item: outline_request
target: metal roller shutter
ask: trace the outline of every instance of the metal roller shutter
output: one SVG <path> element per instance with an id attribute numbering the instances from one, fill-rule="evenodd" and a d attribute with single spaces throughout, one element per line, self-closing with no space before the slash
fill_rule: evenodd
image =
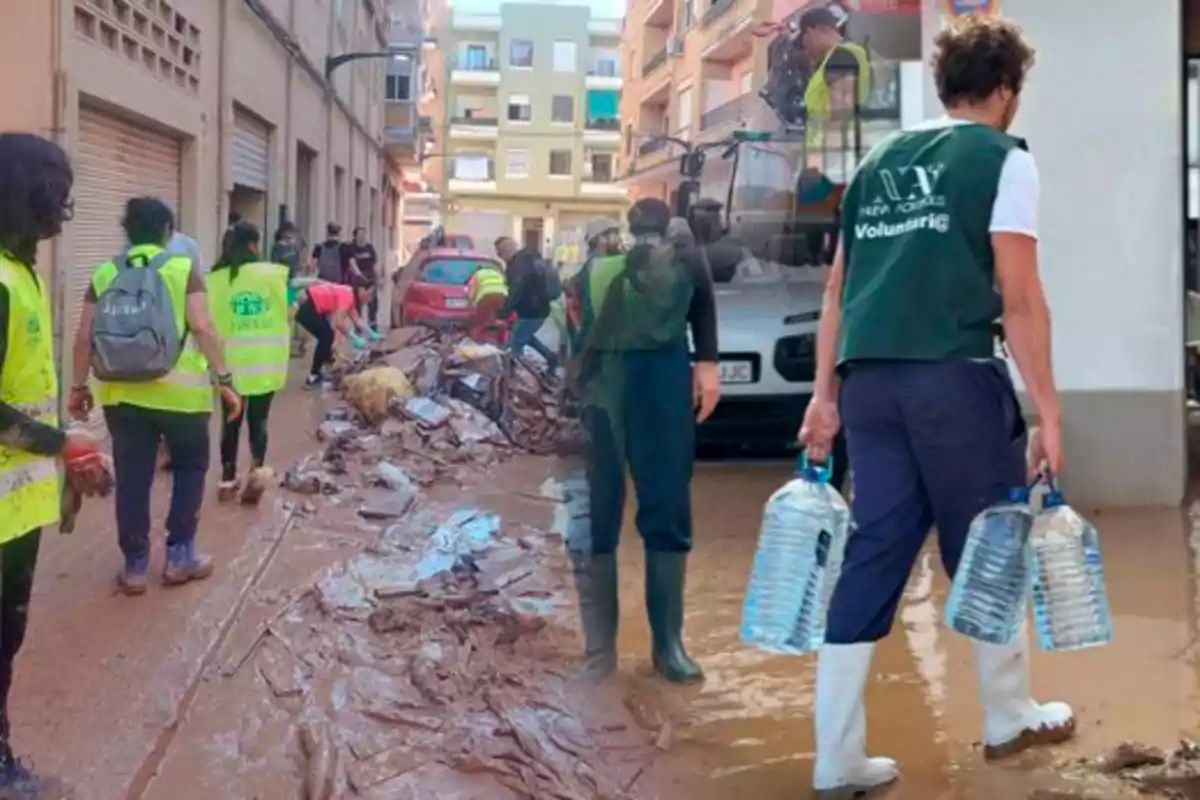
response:
<path id="1" fill-rule="evenodd" d="M 269 130 L 264 124 L 244 114 L 235 112 L 232 154 L 233 183 L 249 188 L 265 192 L 268 186 L 269 168 Z"/>
<path id="2" fill-rule="evenodd" d="M 78 321 L 82 298 L 96 268 L 119 253 L 125 241 L 120 223 L 126 201 L 135 196 L 155 196 L 167 201 L 178 215 L 181 201 L 181 152 L 179 140 L 93 108 L 81 107 L 78 140 L 74 156 L 76 206 L 72 226 L 74 238 L 74 264 L 69 282 L 70 293 L 66 299 L 70 325 L 67 336 L 72 335 Z"/>
<path id="3" fill-rule="evenodd" d="M 179 140 L 101 111 L 81 106 L 79 114 L 79 133 L 73 160 L 76 204 L 72 227 L 74 242 L 73 265 L 67 282 L 66 315 L 69 327 L 64 331 L 63 341 L 71 342 L 78 323 L 83 297 L 94 273 L 100 264 L 119 254 L 126 241 L 120 223 L 126 202 L 132 197 L 151 196 L 165 200 L 178 215 L 181 201 L 181 150 Z M 86 425 L 95 435 L 104 436 L 103 417 L 96 411 Z M 64 353 L 63 365 L 71 363 L 69 357 Z"/>

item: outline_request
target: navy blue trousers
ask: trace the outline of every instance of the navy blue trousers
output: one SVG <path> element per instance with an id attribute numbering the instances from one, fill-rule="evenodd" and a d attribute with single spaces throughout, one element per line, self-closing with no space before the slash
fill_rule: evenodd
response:
<path id="1" fill-rule="evenodd" d="M 209 414 L 160 411 L 122 404 L 105 408 L 105 420 L 112 439 L 115 480 L 115 502 L 119 544 L 129 571 L 143 573 L 148 569 L 151 525 L 150 512 L 152 487 L 157 469 L 157 453 L 160 440 L 164 440 L 170 457 L 173 486 L 166 525 L 169 561 L 179 560 L 174 555 L 194 546 L 210 460 Z"/>
<path id="2" fill-rule="evenodd" d="M 1004 499 L 1012 488 L 1025 484 L 1025 426 L 1004 362 L 949 361 L 945 362 L 895 362 L 852 365 L 841 386 L 841 415 L 853 470 L 852 513 L 857 530 L 849 537 L 843 568 L 833 596 L 827 624 L 827 641 L 835 645 L 877 641 L 889 633 L 905 584 L 931 527 L 937 527 L 942 564 L 952 577 L 958 565 L 970 523 L 981 510 Z"/>
<path id="3" fill-rule="evenodd" d="M 693 545 L 690 488 L 695 456 L 695 420 L 692 399 L 692 370 L 687 350 L 681 346 L 656 350 L 632 351 L 621 356 L 624 378 L 619 421 L 615 426 L 606 411 L 594 406 L 584 406 L 584 425 L 587 437 L 585 455 L 590 496 L 592 551 L 595 555 L 611 554 L 617 550 L 624 512 L 626 488 L 625 465 L 629 467 L 637 498 L 636 524 L 647 551 L 688 553 Z"/>

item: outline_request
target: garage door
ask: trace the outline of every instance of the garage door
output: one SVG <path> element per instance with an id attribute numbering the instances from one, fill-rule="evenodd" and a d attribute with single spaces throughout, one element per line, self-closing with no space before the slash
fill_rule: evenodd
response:
<path id="1" fill-rule="evenodd" d="M 168 202 L 177 215 L 180 207 L 181 185 L 180 141 L 169 136 L 98 110 L 81 107 L 78 142 L 74 156 L 76 202 L 73 229 L 75 248 L 70 294 L 67 299 L 70 324 L 68 336 L 72 335 L 78 320 L 83 295 L 94 271 L 100 264 L 118 255 L 126 241 L 120 223 L 126 201 L 136 196 L 156 196 Z"/>
<path id="2" fill-rule="evenodd" d="M 233 182 L 238 185 L 265 192 L 268 186 L 269 166 L 269 130 L 264 124 L 246 114 L 235 112 L 232 154 L 232 164 Z"/>
<path id="3" fill-rule="evenodd" d="M 453 216 L 446 228 L 446 233 L 464 234 L 470 237 L 478 249 L 490 253 L 494 252 L 494 241 L 501 236 L 511 236 L 511 228 L 509 217 L 505 212 L 485 211 L 463 211 Z"/>

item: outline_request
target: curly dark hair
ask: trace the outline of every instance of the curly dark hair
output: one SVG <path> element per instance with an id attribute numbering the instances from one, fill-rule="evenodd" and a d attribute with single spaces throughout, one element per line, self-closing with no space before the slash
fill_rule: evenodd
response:
<path id="1" fill-rule="evenodd" d="M 59 235 L 64 223 L 71 218 L 73 173 L 68 156 L 60 146 L 50 140 L 28 133 L 0 132 L 0 247 L 31 266 L 35 260 L 38 241 Z"/>
<path id="2" fill-rule="evenodd" d="M 156 197 L 135 197 L 127 201 L 122 221 L 122 225 L 130 245 L 135 246 L 148 244 L 165 246 L 174 228 L 175 222 L 174 215 L 167 203 Z"/>
<path id="3" fill-rule="evenodd" d="M 943 105 L 950 106 L 983 102 L 1001 87 L 1020 94 L 1028 73 L 1035 61 L 1035 51 L 1025 40 L 1022 30 L 1012 22 L 998 17 L 983 15 L 969 15 L 958 19 L 934 38 L 935 50 L 932 62 L 938 95 Z"/>

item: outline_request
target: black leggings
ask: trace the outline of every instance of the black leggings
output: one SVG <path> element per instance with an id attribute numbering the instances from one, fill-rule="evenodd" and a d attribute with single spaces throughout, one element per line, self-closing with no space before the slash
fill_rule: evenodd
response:
<path id="1" fill-rule="evenodd" d="M 310 299 L 299 306 L 296 315 L 296 321 L 317 340 L 311 368 L 311 375 L 320 376 L 324 367 L 333 361 L 333 348 L 335 332 L 328 317 L 318 312 Z"/>
<path id="2" fill-rule="evenodd" d="M 7 755 L 10 730 L 8 714 L 8 697 L 12 682 L 15 658 L 23 643 L 27 625 L 32 588 L 40 541 L 40 528 L 0 545 L 0 755 Z"/>
<path id="3" fill-rule="evenodd" d="M 274 392 L 266 394 L 246 397 L 243 414 L 235 419 L 224 419 L 220 447 L 222 467 L 222 481 L 234 481 L 237 474 L 238 449 L 243 416 L 248 424 L 250 448 L 254 468 L 264 465 L 268 442 L 268 420 Z"/>

